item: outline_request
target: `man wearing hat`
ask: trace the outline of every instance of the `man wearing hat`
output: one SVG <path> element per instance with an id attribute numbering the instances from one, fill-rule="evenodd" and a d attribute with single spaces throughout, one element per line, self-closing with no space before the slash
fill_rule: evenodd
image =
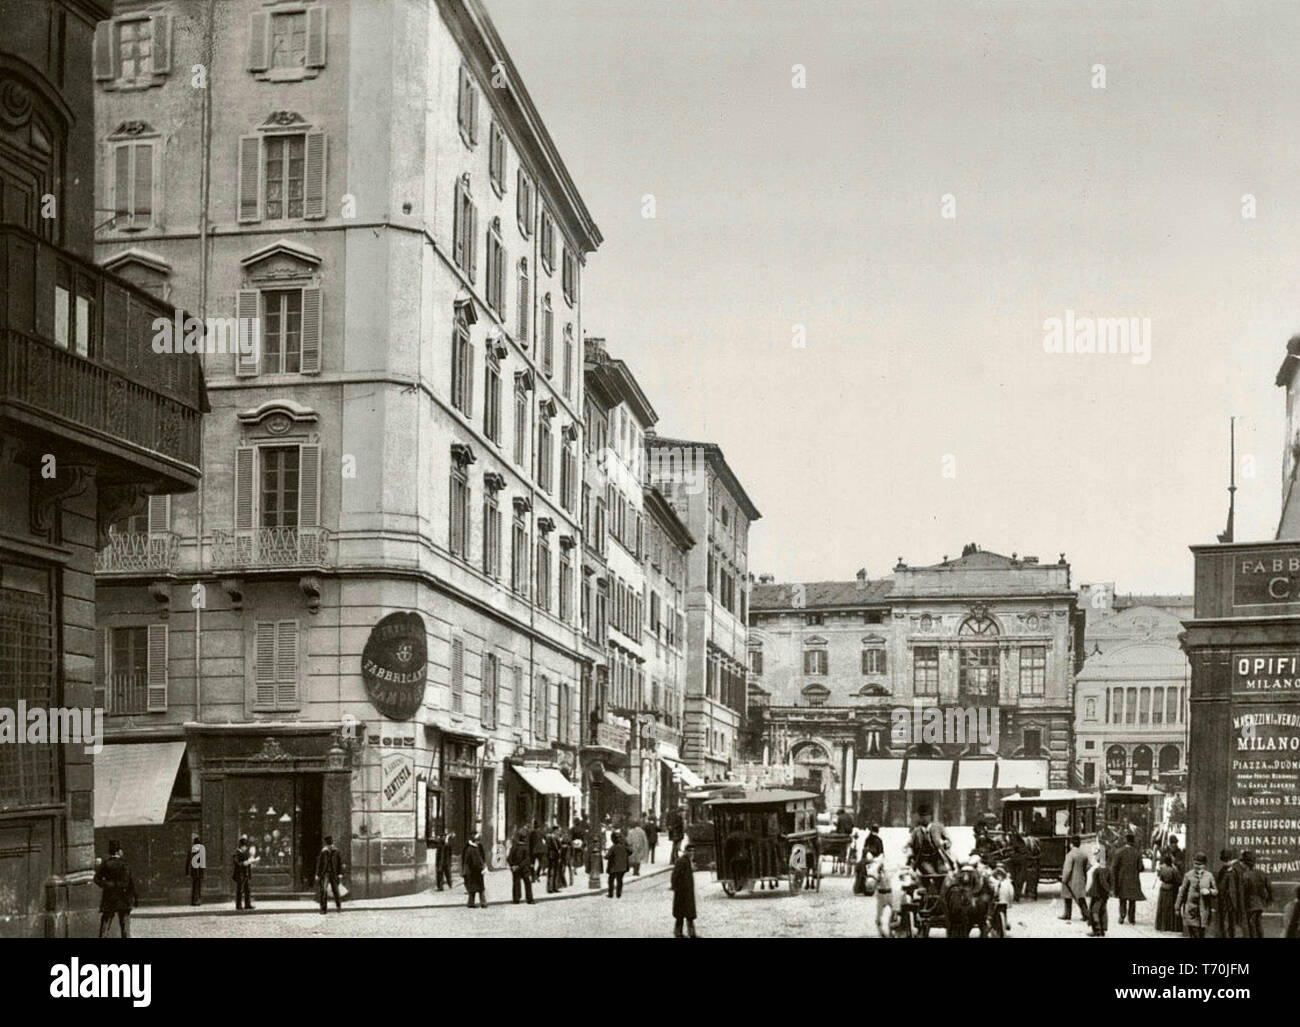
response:
<path id="1" fill-rule="evenodd" d="M 1211 919 L 1213 904 L 1217 894 L 1217 887 L 1213 875 L 1208 872 L 1206 853 L 1200 852 L 1195 856 L 1192 868 L 1185 876 L 1175 901 L 1175 908 L 1181 914 L 1189 935 L 1194 938 L 1204 938 L 1206 929 Z"/>
<path id="2" fill-rule="evenodd" d="M 940 824 L 933 821 L 933 808 L 928 804 L 923 804 L 918 807 L 918 824 L 912 828 L 910 836 L 910 845 L 917 869 L 924 874 L 938 874 L 950 872 L 954 865 L 950 852 L 951 842 L 945 828 Z"/>
<path id="3" fill-rule="evenodd" d="M 124 858 L 122 847 L 117 840 L 110 840 L 109 845 L 109 857 L 100 863 L 94 874 L 94 883 L 102 889 L 100 908 L 101 917 L 99 935 L 102 939 L 116 914 L 119 922 L 121 937 L 130 938 L 129 918 L 132 909 L 138 902 L 131 872 Z"/>
<path id="4" fill-rule="evenodd" d="M 324 844 L 318 856 L 316 871 L 318 894 L 322 915 L 327 913 L 328 900 L 327 885 L 332 892 L 337 911 L 341 913 L 340 880 L 342 872 L 342 860 L 340 851 L 334 846 L 332 836 L 325 835 Z"/>
<path id="5" fill-rule="evenodd" d="M 675 863 L 670 882 L 670 887 L 673 893 L 674 937 L 683 938 L 683 922 L 685 921 L 689 938 L 697 938 L 695 927 L 696 911 L 693 862 L 694 846 L 688 843 Z"/>
<path id="6" fill-rule="evenodd" d="M 206 850 L 198 834 L 193 834 L 191 848 L 186 859 L 186 874 L 191 878 L 191 906 L 201 906 L 202 883 L 206 867 Z"/>
<path id="7" fill-rule="evenodd" d="M 1262 928 L 1261 923 L 1262 913 L 1272 900 L 1271 885 L 1265 873 L 1255 866 L 1255 856 L 1252 850 L 1246 850 L 1241 853 L 1240 890 L 1247 938 L 1262 938 Z"/>
<path id="8" fill-rule="evenodd" d="M 247 836 L 241 836 L 232 861 L 232 877 L 234 882 L 236 910 L 246 909 L 250 910 L 254 908 L 251 903 L 251 868 L 253 860 Z"/>

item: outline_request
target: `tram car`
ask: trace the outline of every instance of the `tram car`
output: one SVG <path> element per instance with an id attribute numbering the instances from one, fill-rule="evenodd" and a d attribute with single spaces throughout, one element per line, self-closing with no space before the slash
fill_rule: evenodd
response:
<path id="1" fill-rule="evenodd" d="M 783 879 L 788 881 L 792 891 L 821 888 L 821 846 L 816 820 L 816 795 L 806 792 L 772 789 L 747 791 L 741 795 L 720 797 L 705 802 L 713 828 L 718 857 L 714 868 L 715 878 L 729 897 L 755 890 L 775 890 Z"/>
<path id="2" fill-rule="evenodd" d="M 1039 881 L 1059 881 L 1070 835 L 1079 835 L 1085 846 L 1097 839 L 1099 798 L 1096 794 L 1064 789 L 1027 790 L 1003 798 L 1001 808 L 1003 833 L 1007 835 L 1016 830 L 1023 836 L 1036 838 L 1040 845 Z"/>

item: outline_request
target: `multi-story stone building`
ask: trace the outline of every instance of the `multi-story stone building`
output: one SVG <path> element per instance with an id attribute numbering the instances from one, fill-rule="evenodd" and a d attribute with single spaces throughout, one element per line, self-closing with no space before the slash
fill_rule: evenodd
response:
<path id="1" fill-rule="evenodd" d="M 871 581 L 863 570 L 855 581 L 784 584 L 763 580 L 755 587 L 751 612 L 750 655 L 754 757 L 769 763 L 793 763 L 819 786 L 829 806 L 854 805 L 859 816 L 901 826 L 921 802 L 933 803 L 949 823 L 968 823 L 993 804 L 997 794 L 1023 787 L 1063 787 L 1070 783 L 1072 687 L 1082 642 L 1083 619 L 1077 610 L 1066 561 L 1042 565 L 1035 557 L 1001 556 L 970 545 L 959 558 L 913 568 L 899 560 L 891 579 Z"/>
<path id="2" fill-rule="evenodd" d="M 1179 643 L 1183 620 L 1193 616 L 1192 596 L 1116 595 L 1113 583 L 1080 586 L 1079 607 L 1086 617 L 1084 644 L 1086 660 L 1075 681 L 1075 764 L 1078 783 L 1085 788 L 1137 785 L 1156 785 L 1179 792 L 1185 784 L 1187 740 L 1187 713 L 1190 667 Z"/>
<path id="3" fill-rule="evenodd" d="M 745 721 L 748 587 L 748 533 L 751 524 L 761 516 L 716 444 L 651 435 L 647 436 L 650 482 L 666 497 L 696 543 L 690 551 L 687 567 L 686 620 L 687 656 L 682 755 L 689 767 L 706 780 L 723 780 L 736 759 Z"/>
<path id="4" fill-rule="evenodd" d="M 0 5 L 0 710 L 0 936 L 93 936 L 100 891 L 93 886 L 94 826 L 106 795 L 95 773 L 96 720 L 95 556 L 111 522 L 144 508 L 150 493 L 184 493 L 197 487 L 204 389 L 198 357 L 153 352 L 154 319 L 174 320 L 174 308 L 93 264 L 96 137 L 90 69 L 95 24 L 110 14 L 110 5 L 93 0 L 12 0 Z M 147 702 L 165 701 L 166 681 L 148 677 L 140 683 Z M 160 636 L 153 630 L 140 639 L 143 653 L 155 652 Z"/>
<path id="5" fill-rule="evenodd" d="M 579 505 L 583 395 L 580 270 L 601 237 L 480 0 L 152 3 L 122 1 L 96 36 L 97 127 L 108 210 L 97 244 L 102 263 L 213 318 L 205 361 L 214 399 L 204 443 L 207 478 L 197 498 L 155 503 L 149 520 L 123 524 L 101 560 L 103 685 L 111 703 L 109 767 L 123 754 L 183 747 L 188 781 L 177 785 L 169 821 L 139 841 L 160 850 L 199 826 L 211 852 L 229 852 L 244 833 L 262 850 L 255 888 L 303 889 L 322 834 L 342 838 L 353 893 L 369 896 L 421 888 L 427 871 L 426 839 L 449 829 L 460 843 L 479 828 L 491 853 L 508 831 L 537 819 L 567 818 L 578 798 L 579 688 L 593 665 L 577 608 L 583 562 Z M 181 685 L 142 699 L 141 678 Z M 179 874 L 148 884 L 152 896 L 180 884 Z M 145 634 L 162 639 L 151 657 L 138 646 Z"/>

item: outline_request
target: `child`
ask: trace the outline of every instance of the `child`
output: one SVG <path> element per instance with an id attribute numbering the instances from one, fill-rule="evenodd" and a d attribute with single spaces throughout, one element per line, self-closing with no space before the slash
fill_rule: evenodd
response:
<path id="1" fill-rule="evenodd" d="M 1008 912 L 1009 905 L 1014 899 L 1014 887 L 1003 864 L 999 864 L 993 872 L 994 910 L 994 929 L 998 938 L 1010 932 Z"/>

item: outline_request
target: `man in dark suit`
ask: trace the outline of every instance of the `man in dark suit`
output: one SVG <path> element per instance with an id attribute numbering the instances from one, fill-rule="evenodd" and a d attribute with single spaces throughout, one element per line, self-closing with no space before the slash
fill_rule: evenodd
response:
<path id="1" fill-rule="evenodd" d="M 541 829 L 538 821 L 534 820 L 527 837 L 532 878 L 534 882 L 538 880 L 547 863 L 547 850 L 545 836 Z"/>
<path id="2" fill-rule="evenodd" d="M 1145 900 L 1140 881 L 1142 862 L 1141 856 L 1136 846 L 1136 837 L 1132 833 L 1125 836 L 1125 844 L 1117 850 L 1113 861 L 1112 878 L 1115 893 L 1119 901 L 1119 923 L 1123 925 L 1126 921 L 1131 925 L 1135 924 L 1136 902 Z"/>
<path id="3" fill-rule="evenodd" d="M 206 867 L 206 850 L 198 834 L 193 834 L 192 839 L 192 844 L 186 859 L 186 874 L 191 878 L 191 906 L 201 906 L 202 883 Z"/>
<path id="4" fill-rule="evenodd" d="M 253 860 L 247 836 L 241 836 L 236 852 L 233 858 L 232 877 L 234 882 L 236 909 L 253 909 L 251 902 L 251 868 Z"/>
<path id="5" fill-rule="evenodd" d="M 685 819 L 681 807 L 677 807 L 669 815 L 667 824 L 668 830 L 668 836 L 672 846 L 670 857 L 670 861 L 676 866 L 679 856 L 680 845 L 685 836 Z"/>
<path id="6" fill-rule="evenodd" d="M 334 846 L 332 836 L 326 835 L 324 839 L 324 845 L 318 856 L 316 870 L 319 901 L 322 915 L 326 914 L 328 902 L 327 885 L 332 892 L 337 911 L 341 913 L 341 900 L 339 884 L 342 872 L 342 860 L 340 851 Z"/>
<path id="7" fill-rule="evenodd" d="M 528 904 L 534 904 L 533 892 L 532 863 L 527 833 L 521 828 L 517 833 L 507 855 L 507 862 L 512 874 L 512 902 L 517 905 L 521 900 L 521 890 L 525 893 Z"/>
<path id="8" fill-rule="evenodd" d="M 102 889 L 100 908 L 101 915 L 99 935 L 102 939 L 116 914 L 122 938 L 130 938 L 129 920 L 131 911 L 138 902 L 133 879 L 119 842 L 113 839 L 109 844 L 110 855 L 97 868 L 94 875 L 94 883 Z"/>
<path id="9" fill-rule="evenodd" d="M 452 850 L 455 840 L 455 835 L 443 826 L 438 829 L 435 857 L 435 883 L 438 891 L 442 891 L 444 882 L 448 888 L 452 888 L 453 884 L 451 867 L 452 861 Z"/>

